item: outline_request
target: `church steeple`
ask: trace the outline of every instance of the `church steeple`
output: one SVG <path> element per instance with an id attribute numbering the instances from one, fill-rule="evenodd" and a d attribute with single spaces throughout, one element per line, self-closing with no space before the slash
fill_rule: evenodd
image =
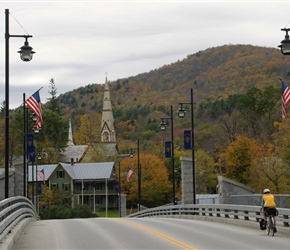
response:
<path id="1" fill-rule="evenodd" d="M 107 79 L 107 77 L 106 76 L 104 90 L 103 109 L 102 115 L 101 134 L 101 142 L 116 142 L 116 137 L 114 125 L 114 120 L 113 115 L 111 102 L 110 97 L 109 87 Z"/>
<path id="2" fill-rule="evenodd" d="M 68 141 L 67 146 L 73 146 L 74 145 L 73 140 L 72 127 L 71 123 L 71 119 L 69 119 L 69 126 Z"/>

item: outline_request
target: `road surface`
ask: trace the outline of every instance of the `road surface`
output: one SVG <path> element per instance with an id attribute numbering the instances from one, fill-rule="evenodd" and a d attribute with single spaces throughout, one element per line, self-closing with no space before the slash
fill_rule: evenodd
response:
<path id="1" fill-rule="evenodd" d="M 21 234 L 19 238 L 14 245 L 12 249 L 109 249 L 155 249 L 196 249 L 264 249 L 290 249 L 290 235 L 281 234 L 277 233 L 274 237 L 266 235 L 266 231 L 261 231 L 257 222 L 257 229 L 236 226 L 219 223 L 203 221 L 181 219 L 159 218 L 92 218 L 89 219 L 51 220 L 35 221 L 31 222 Z"/>

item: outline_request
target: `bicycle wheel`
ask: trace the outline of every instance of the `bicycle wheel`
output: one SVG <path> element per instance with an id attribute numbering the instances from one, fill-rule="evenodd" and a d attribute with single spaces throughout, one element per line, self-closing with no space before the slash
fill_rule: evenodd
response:
<path id="1" fill-rule="evenodd" d="M 271 230 L 270 222 L 271 224 L 269 217 L 267 217 L 266 231 L 267 235 L 271 234 L 270 233 L 270 228 Z"/>
<path id="2" fill-rule="evenodd" d="M 271 224 L 271 235 L 274 236 L 275 232 L 274 227 L 275 227 L 274 223 L 274 219 L 272 215 L 270 218 Z"/>

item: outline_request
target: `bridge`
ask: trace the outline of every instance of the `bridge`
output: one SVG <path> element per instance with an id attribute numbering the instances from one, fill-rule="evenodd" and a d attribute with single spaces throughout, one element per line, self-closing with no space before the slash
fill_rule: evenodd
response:
<path id="1" fill-rule="evenodd" d="M 290 229 L 289 224 L 290 209 L 278 208 L 279 214 L 277 221 L 278 233 L 273 237 L 267 236 L 265 232 L 259 229 L 258 222 L 261 218 L 260 207 L 256 206 L 230 205 L 215 204 L 211 205 L 169 205 L 144 210 L 130 215 L 124 218 L 116 218 L 112 219 L 106 218 L 54 220 L 41 221 L 30 201 L 24 197 L 13 197 L 0 202 L 0 242 L 0 249 L 259 249 L 289 249 L 290 241 Z"/>

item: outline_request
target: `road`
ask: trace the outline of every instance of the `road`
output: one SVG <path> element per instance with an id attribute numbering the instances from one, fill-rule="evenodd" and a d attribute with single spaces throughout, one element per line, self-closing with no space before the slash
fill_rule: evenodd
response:
<path id="1" fill-rule="evenodd" d="M 34 221 L 30 223 L 21 234 L 19 238 L 14 245 L 12 249 L 101 249 L 155 249 L 217 249 L 289 249 L 290 245 L 290 235 L 281 234 L 277 233 L 274 237 L 266 235 L 265 231 L 261 231 L 257 224 L 257 229 L 236 226 L 212 222 L 180 219 L 158 218 L 94 218 L 88 219 L 52 220 Z"/>

